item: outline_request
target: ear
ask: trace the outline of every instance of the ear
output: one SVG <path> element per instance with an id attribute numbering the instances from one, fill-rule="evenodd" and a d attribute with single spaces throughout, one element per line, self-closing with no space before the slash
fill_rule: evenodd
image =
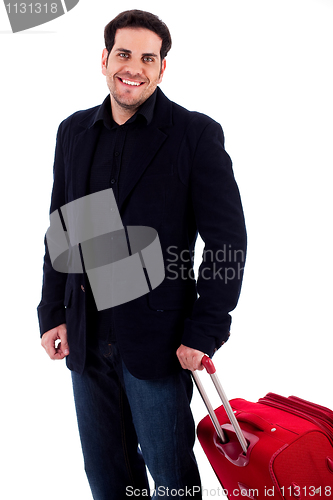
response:
<path id="1" fill-rule="evenodd" d="M 106 72 L 108 57 L 109 54 L 106 48 L 104 48 L 102 54 L 102 59 L 101 63 L 102 71 L 103 75 L 106 76 Z"/>
<path id="2" fill-rule="evenodd" d="M 159 79 L 158 83 L 161 83 L 163 78 L 164 73 L 166 68 L 166 59 L 164 58 L 162 62 L 162 65 Z"/>

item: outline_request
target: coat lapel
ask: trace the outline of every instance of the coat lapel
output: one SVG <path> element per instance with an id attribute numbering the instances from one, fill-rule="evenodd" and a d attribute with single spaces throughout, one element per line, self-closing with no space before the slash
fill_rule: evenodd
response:
<path id="1" fill-rule="evenodd" d="M 126 177 L 125 184 L 122 189 L 122 195 L 119 201 L 119 211 L 125 201 L 164 142 L 168 136 L 166 132 L 167 127 L 172 125 L 171 112 L 171 103 L 159 88 L 158 88 L 153 121 L 138 132 L 138 136 Z M 93 117 L 91 116 L 81 122 L 82 130 L 75 138 L 73 149 L 72 185 L 73 199 L 77 199 L 88 194 L 88 188 L 89 174 L 98 140 L 101 128 L 96 124 L 92 126 L 95 113 Z"/>
<path id="2" fill-rule="evenodd" d="M 153 159 L 159 149 L 167 138 L 167 134 L 160 130 L 150 126 L 148 126 L 137 132 L 136 146 L 133 150 L 130 163 L 129 163 L 123 185 L 121 190 L 121 196 L 119 200 L 119 209 L 120 209 L 131 192 L 133 190 L 149 164 Z"/>
<path id="3" fill-rule="evenodd" d="M 72 184 L 73 188 L 73 199 L 77 199 L 88 194 L 88 186 L 90 167 L 91 167 L 100 132 L 100 127 L 96 124 L 94 127 L 86 128 L 81 133 L 76 136 L 73 151 L 73 165 L 72 172 L 73 180 Z"/>
<path id="4" fill-rule="evenodd" d="M 154 113 L 154 117 L 151 123 L 137 132 L 136 143 L 126 175 L 125 179 L 125 183 L 121 190 L 121 196 L 119 202 L 119 209 L 120 211 L 126 199 L 140 179 L 162 145 L 168 136 L 167 132 L 167 128 L 172 125 L 171 112 L 171 103 L 158 87 Z"/>

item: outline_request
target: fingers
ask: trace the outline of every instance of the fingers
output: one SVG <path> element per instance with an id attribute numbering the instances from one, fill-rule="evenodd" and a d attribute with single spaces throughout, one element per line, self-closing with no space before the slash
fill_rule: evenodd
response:
<path id="1" fill-rule="evenodd" d="M 181 345 L 178 349 L 176 353 L 180 363 L 183 369 L 187 369 L 191 371 L 200 370 L 200 372 L 204 368 L 201 363 L 204 353 L 200 351 Z"/>
<path id="2" fill-rule="evenodd" d="M 53 360 L 59 360 L 65 358 L 69 353 L 69 348 L 67 338 L 67 333 L 66 324 L 62 324 L 55 328 L 48 331 L 43 334 L 41 342 L 42 347 L 44 348 L 49 356 Z M 56 342 L 60 340 L 59 344 Z"/>
<path id="3" fill-rule="evenodd" d="M 63 355 L 65 358 L 69 353 L 69 347 L 67 339 L 67 331 L 66 326 L 62 328 L 61 328 L 59 332 L 60 344 L 59 342 L 58 348 L 59 350 Z"/>

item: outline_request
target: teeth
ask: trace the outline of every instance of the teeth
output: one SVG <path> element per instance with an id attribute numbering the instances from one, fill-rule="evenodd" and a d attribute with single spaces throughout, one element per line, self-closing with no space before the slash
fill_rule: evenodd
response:
<path id="1" fill-rule="evenodd" d="M 135 86 L 139 86 L 140 84 L 140 82 L 136 82 L 123 79 L 122 78 L 122 82 L 129 85 Z"/>

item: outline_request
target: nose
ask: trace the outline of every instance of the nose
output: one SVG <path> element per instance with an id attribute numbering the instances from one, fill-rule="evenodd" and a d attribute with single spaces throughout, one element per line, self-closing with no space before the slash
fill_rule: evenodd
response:
<path id="1" fill-rule="evenodd" d="M 139 60 L 132 58 L 131 58 L 131 59 L 127 61 L 124 70 L 132 76 L 142 76 L 143 72 L 143 64 L 140 58 Z"/>

